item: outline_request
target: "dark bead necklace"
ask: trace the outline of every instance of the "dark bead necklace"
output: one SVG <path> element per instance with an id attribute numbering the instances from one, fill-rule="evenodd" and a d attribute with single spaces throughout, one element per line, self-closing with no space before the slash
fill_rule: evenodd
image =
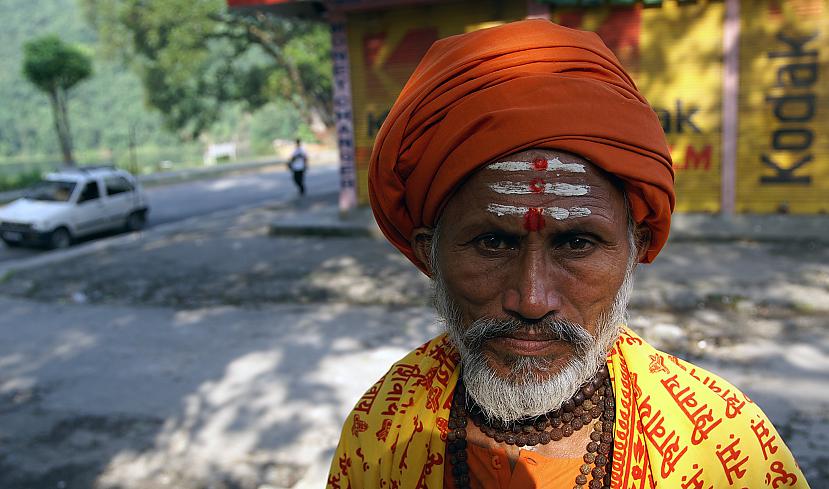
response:
<path id="1" fill-rule="evenodd" d="M 579 474 L 576 478 L 574 489 L 610 489 L 610 465 L 612 457 L 613 427 L 615 414 L 612 388 L 607 367 L 603 366 L 592 380 L 584 384 L 571 399 L 564 402 L 560 408 L 547 414 L 506 424 L 486 417 L 481 409 L 467 393 L 460 377 L 454 393 L 448 424 L 450 431 L 447 436 L 448 450 L 456 489 L 468 489 L 470 480 L 466 449 L 467 445 L 466 434 L 467 419 L 471 419 L 482 432 L 497 442 L 522 447 L 529 447 L 561 440 L 593 422 L 593 427 Z"/>

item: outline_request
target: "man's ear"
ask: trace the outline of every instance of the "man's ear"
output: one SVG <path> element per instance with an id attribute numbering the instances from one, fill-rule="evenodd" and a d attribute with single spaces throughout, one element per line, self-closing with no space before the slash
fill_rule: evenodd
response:
<path id="1" fill-rule="evenodd" d="M 429 276 L 433 276 L 433 265 L 431 262 L 431 255 L 432 241 L 434 233 L 434 228 L 418 227 L 412 233 L 410 243 L 414 253 L 418 260 L 425 265 Z"/>
<path id="2" fill-rule="evenodd" d="M 646 256 L 650 246 L 652 235 L 650 228 L 643 223 L 637 224 L 635 233 L 636 237 L 637 257 L 637 262 L 642 262 Z"/>

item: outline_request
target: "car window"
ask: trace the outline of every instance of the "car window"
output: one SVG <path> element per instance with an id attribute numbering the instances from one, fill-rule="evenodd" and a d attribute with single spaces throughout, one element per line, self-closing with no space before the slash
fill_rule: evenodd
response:
<path id="1" fill-rule="evenodd" d="M 77 203 L 80 203 L 100 198 L 99 188 L 96 181 L 92 181 L 87 183 L 83 189 Z"/>
<path id="2" fill-rule="evenodd" d="M 108 195 L 113 195 L 121 193 L 130 192 L 134 190 L 133 186 L 126 178 L 119 176 L 115 176 L 113 177 L 107 177 L 104 182 L 105 182 L 106 191 Z"/>
<path id="3" fill-rule="evenodd" d="M 76 186 L 76 182 L 66 181 L 45 180 L 40 182 L 30 189 L 26 194 L 26 198 L 34 200 L 45 201 L 67 202 L 71 196 Z"/>

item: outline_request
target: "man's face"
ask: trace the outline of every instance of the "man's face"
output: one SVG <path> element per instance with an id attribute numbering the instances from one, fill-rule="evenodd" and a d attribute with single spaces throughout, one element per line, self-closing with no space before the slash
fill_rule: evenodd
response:
<path id="1" fill-rule="evenodd" d="M 623 193 L 596 167 L 578 156 L 550 150 L 530 150 L 496 161 L 474 174 L 447 203 L 442 215 L 435 249 L 436 302 L 456 343 L 463 342 L 469 351 L 460 348 L 465 368 L 479 369 L 481 389 L 487 389 L 487 378 L 506 382 L 506 386 L 559 381 L 552 390 L 574 389 L 594 372 L 616 335 L 616 326 L 624 312 L 633 264 L 627 213 Z M 574 392 L 557 393 L 561 402 Z M 548 392 L 540 392 L 539 397 L 550 397 Z"/>

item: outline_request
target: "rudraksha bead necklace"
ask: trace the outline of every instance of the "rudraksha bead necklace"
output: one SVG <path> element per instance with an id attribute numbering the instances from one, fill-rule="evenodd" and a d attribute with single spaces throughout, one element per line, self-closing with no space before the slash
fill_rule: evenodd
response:
<path id="1" fill-rule="evenodd" d="M 584 384 L 571 399 L 567 401 L 557 410 L 547 414 L 507 424 L 487 419 L 481 410 L 468 395 L 460 378 L 455 390 L 448 423 L 450 431 L 447 436 L 449 457 L 452 464 L 452 475 L 457 489 L 468 489 L 470 481 L 466 449 L 466 435 L 467 417 L 473 421 L 482 432 L 499 443 L 529 447 L 561 440 L 593 422 L 593 428 L 580 471 L 575 480 L 574 489 L 610 489 L 610 462 L 612 458 L 613 424 L 615 415 L 612 389 L 607 368 L 603 366 L 592 380 Z"/>

